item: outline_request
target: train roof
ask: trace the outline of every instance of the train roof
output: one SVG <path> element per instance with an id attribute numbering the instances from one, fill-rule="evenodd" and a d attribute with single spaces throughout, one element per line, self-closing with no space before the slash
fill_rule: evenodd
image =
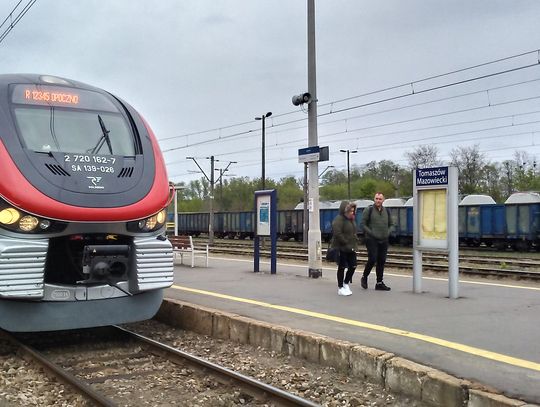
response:
<path id="1" fill-rule="evenodd" d="M 464 206 L 481 205 L 485 205 L 496 204 L 495 200 L 490 196 L 488 195 L 482 195 L 472 194 L 464 197 L 459 204 L 459 205 Z"/>
<path id="2" fill-rule="evenodd" d="M 386 199 L 383 203 L 383 206 L 388 207 L 402 207 L 405 203 L 405 199 L 401 198 L 388 198 L 390 199 Z"/>
<path id="3" fill-rule="evenodd" d="M 339 208 L 341 201 L 320 201 L 319 204 L 319 209 L 326 209 Z M 304 202 L 299 202 L 294 208 L 294 210 L 303 210 L 304 208 Z"/>
<path id="4" fill-rule="evenodd" d="M 340 205 L 343 200 L 332 200 L 328 201 L 319 201 L 319 209 L 339 209 Z M 374 201 L 367 199 L 361 199 L 357 200 L 350 200 L 356 203 L 357 208 L 364 208 L 373 205 Z M 304 202 L 300 202 L 295 206 L 294 210 L 303 210 L 304 206 Z"/>
<path id="5" fill-rule="evenodd" d="M 408 207 L 412 207 L 413 205 L 413 197 L 410 198 L 405 202 L 403 206 Z"/>
<path id="6" fill-rule="evenodd" d="M 373 200 L 365 199 L 359 199 L 357 200 L 353 200 L 356 204 L 358 209 L 359 208 L 365 208 L 369 206 L 374 204 L 374 202 Z"/>
<path id="7" fill-rule="evenodd" d="M 505 204 L 513 204 L 536 203 L 540 203 L 540 194 L 539 194 L 535 192 L 519 192 L 512 194 L 505 202 Z"/>
<path id="8" fill-rule="evenodd" d="M 0 86 L 6 86 L 15 83 L 26 83 L 58 85 L 66 86 L 97 91 L 101 93 L 105 92 L 105 91 L 94 86 L 89 85 L 85 83 L 62 77 L 51 75 L 47 75 L 28 73 L 21 73 L 13 74 L 0 74 Z"/>

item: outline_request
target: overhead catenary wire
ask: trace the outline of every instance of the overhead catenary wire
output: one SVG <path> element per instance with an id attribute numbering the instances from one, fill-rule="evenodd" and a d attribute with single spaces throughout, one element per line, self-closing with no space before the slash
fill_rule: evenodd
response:
<path id="1" fill-rule="evenodd" d="M 488 104 L 481 106 L 477 106 L 470 108 L 462 109 L 441 113 L 422 116 L 408 119 L 368 126 L 320 135 L 321 139 L 342 134 L 350 134 L 361 131 L 372 130 L 378 128 L 435 118 L 455 114 L 475 111 L 483 109 L 506 105 L 513 103 L 521 102 L 536 99 L 540 99 L 540 95 L 533 97 L 516 99 L 495 104 Z M 384 133 L 375 135 L 380 136 L 392 135 L 409 132 L 447 127 L 465 124 L 479 123 L 484 121 L 497 120 L 513 117 L 518 117 L 538 113 L 538 111 L 525 112 L 487 118 L 450 123 L 419 128 L 415 128 Z M 300 139 L 293 139 L 268 147 L 268 151 L 278 148 L 288 145 L 302 143 L 306 140 Z M 230 152 L 224 152 L 215 155 L 220 157 L 235 154 L 257 151 L 258 147 L 240 150 L 236 149 Z M 347 141 L 351 139 L 359 139 L 373 137 L 373 135 L 355 136 L 339 140 L 340 141 Z M 169 166 L 179 161 L 168 162 Z M 201 142 L 203 145 L 205 142 Z"/>
<path id="2" fill-rule="evenodd" d="M 318 114 L 318 118 L 347 111 L 375 105 L 386 102 L 393 101 L 417 95 L 431 91 L 442 89 L 459 84 L 468 83 L 469 79 L 465 81 L 460 81 L 423 90 L 422 92 L 404 94 L 389 98 L 386 98 L 330 112 Z M 235 133 L 220 137 L 166 149 L 162 151 L 165 153 L 194 146 L 202 145 L 250 134 L 259 131 L 259 129 L 252 129 Z M 501 86 L 467 93 L 460 96 L 467 96 L 506 88 L 512 86 L 538 81 L 540 79 L 532 79 L 534 80 L 522 81 L 514 84 Z M 455 95 L 447 97 L 408 106 L 408 107 L 419 106 L 431 103 L 454 99 L 461 95 Z M 503 71 L 496 74 L 512 72 L 522 69 L 540 66 L 539 62 L 522 67 Z M 274 128 L 307 120 L 303 118 L 268 126 Z M 398 107 L 400 108 L 388 109 L 385 112 L 402 109 L 405 107 Z M 497 74 L 485 75 L 480 78 L 490 77 Z"/>
<path id="3" fill-rule="evenodd" d="M 464 79 L 450 81 L 443 84 L 439 83 L 424 89 L 419 89 L 415 86 L 414 92 L 402 98 L 420 95 L 420 91 L 428 93 L 430 89 L 447 89 L 456 84 L 462 84 L 488 77 L 492 78 L 498 76 L 497 73 L 508 78 L 503 80 L 503 84 L 498 86 L 489 86 L 484 89 L 471 91 L 457 95 L 453 92 L 445 92 L 448 96 L 433 98 L 429 100 L 421 100 L 414 103 L 399 103 L 399 106 L 386 106 L 381 109 L 370 109 L 359 114 L 319 122 L 319 127 L 332 125 L 343 121 L 345 127 L 344 131 L 331 131 L 321 135 L 321 139 L 330 138 L 332 143 L 343 141 L 348 143 L 365 138 L 382 136 L 387 134 L 392 135 L 401 134 L 416 131 L 427 131 L 431 129 L 439 129 L 452 126 L 469 126 L 475 123 L 488 123 L 495 120 L 510 120 L 516 125 L 515 120 L 526 115 L 538 114 L 538 110 L 525 104 L 540 97 L 536 95 L 529 97 L 533 91 L 537 95 L 537 87 L 519 86 L 529 84 L 537 83 L 540 79 L 538 78 L 523 80 L 508 84 L 508 79 L 516 76 L 508 76 L 512 72 L 534 69 L 540 65 L 540 60 L 536 57 L 534 63 L 525 64 L 509 69 L 500 69 L 496 72 L 485 73 Z M 278 138 L 278 134 L 296 131 L 305 128 L 305 126 L 291 126 L 291 124 L 306 120 L 304 118 L 289 120 L 284 122 L 274 121 L 268 130 L 268 136 L 275 135 L 275 143 L 268 144 L 268 151 L 279 151 L 280 158 L 276 160 L 268 160 L 268 163 L 289 161 L 297 158 L 292 145 L 304 146 L 306 140 L 301 136 L 288 136 L 284 139 Z M 229 136 L 236 141 L 246 137 L 250 137 L 250 134 L 240 134 L 245 133 L 259 132 L 261 129 L 253 129 L 248 132 L 238 132 L 226 135 L 220 134 L 220 139 L 200 140 L 196 144 L 207 144 L 219 142 L 219 157 L 258 151 L 258 147 L 239 150 L 237 143 L 232 151 L 224 151 L 225 142 Z M 394 126 L 402 126 L 407 123 L 418 121 L 451 117 L 456 114 L 456 118 L 448 124 L 448 120 L 433 125 L 409 127 L 405 129 L 390 129 L 391 131 L 368 135 L 361 134 L 365 131 Z M 357 128 L 351 128 L 350 122 L 358 118 L 379 115 L 400 110 L 404 112 L 405 117 L 382 120 L 376 119 Z M 458 118 L 459 113 L 470 116 L 469 112 L 481 111 L 490 108 L 495 108 L 499 114 L 487 116 L 483 112 L 479 119 L 474 118 L 478 116 Z M 410 112 L 419 111 L 430 104 L 436 109 L 436 113 L 411 116 L 406 109 L 411 109 Z M 459 140 L 439 141 L 433 140 L 434 144 L 453 142 L 465 143 L 469 140 L 485 139 L 490 137 L 477 137 L 465 139 L 461 136 Z M 369 151 L 369 148 L 392 149 L 392 144 L 385 142 L 382 147 L 362 145 L 362 150 Z M 242 159 L 243 165 L 238 167 L 247 167 L 261 164 L 256 160 L 247 160 Z M 339 113 L 335 106 L 331 106 L 331 110 L 318 116 L 329 116 Z M 422 140 L 409 140 L 400 143 L 400 145 L 407 143 L 407 147 L 414 148 L 414 143 Z M 479 131 L 497 131 L 498 126 L 489 126 Z M 387 98 L 382 98 L 366 101 L 369 106 Z M 358 106 L 365 107 L 367 103 L 359 103 L 354 106 L 346 106 L 345 109 Z M 467 98 L 465 102 L 452 102 L 460 98 Z M 483 100 L 474 95 L 481 95 L 484 92 L 486 96 Z M 473 133 L 469 130 L 458 133 L 465 135 Z M 503 61 L 516 57 L 513 56 L 496 60 Z M 457 133 L 449 133 L 447 137 L 457 136 Z M 188 143 L 180 148 L 189 148 L 192 146 Z M 496 137 L 511 137 L 513 133 Z M 517 54 L 521 56 L 531 54 L 530 52 Z M 501 110 L 504 105 L 513 107 Z M 426 78 L 441 77 L 445 75 L 437 75 Z M 176 163 L 178 161 L 168 162 L 168 166 Z M 345 136 L 339 139 L 335 137 L 341 134 Z M 509 90 L 499 93 L 494 93 L 505 89 Z M 525 74 L 530 77 L 533 71 Z M 478 64 L 476 67 L 487 65 L 487 64 Z M 424 138 L 428 142 L 432 137 Z M 537 130 L 532 130 L 533 137 Z M 281 116 L 275 113 L 274 118 Z M 346 98 L 350 100 L 357 97 Z M 494 83 L 490 78 L 489 83 Z M 511 101 L 508 97 L 514 97 Z M 516 123 L 522 125 L 528 123 Z M 435 107 L 438 102 L 442 103 Z M 442 112 L 441 109 L 448 109 Z M 454 110 L 456 106 L 460 108 Z M 513 86 L 515 89 L 510 90 Z"/>
<path id="4" fill-rule="evenodd" d="M 506 85 L 488 88 L 476 91 L 463 93 L 464 94 L 450 96 L 428 101 L 411 104 L 364 114 L 320 123 L 318 127 L 333 123 L 381 114 L 405 109 L 409 108 L 418 107 L 440 102 L 453 100 L 458 98 L 476 95 L 521 85 L 540 81 L 540 78 L 522 81 Z M 238 132 L 223 136 L 221 136 L 217 139 L 206 140 L 162 150 L 164 153 L 201 145 L 213 143 L 217 141 L 223 141 L 235 138 L 244 138 L 242 136 L 248 137 L 253 133 L 260 131 L 260 129 L 250 129 L 250 130 Z M 505 104 L 513 103 L 511 100 L 510 102 L 490 103 L 485 106 L 469 109 L 464 109 L 456 112 L 465 112 L 471 110 L 499 106 Z M 288 129 L 268 131 L 269 136 L 276 133 L 297 130 L 307 128 L 305 126 Z M 305 118 L 278 124 L 273 124 L 268 128 L 273 129 L 285 125 L 301 121 L 305 121 Z M 441 116 L 452 114 L 455 112 L 449 112 L 438 115 Z M 437 116 L 429 116 L 425 118 L 436 117 Z M 516 101 L 524 101 L 525 99 Z M 412 118 L 410 121 L 416 120 Z M 322 113 L 322 116 L 327 115 Z"/>
<path id="5" fill-rule="evenodd" d="M 469 138 L 461 141 L 465 142 L 476 141 L 484 139 L 488 139 L 512 137 L 524 136 L 539 133 L 540 135 L 540 128 L 531 131 L 531 130 L 515 133 L 508 133 L 501 135 L 489 135 Z M 512 146 L 503 147 L 492 149 L 481 150 L 478 152 L 501 151 L 513 149 L 529 147 L 531 143 L 521 146 L 512 145 Z M 298 156 L 282 156 L 278 159 L 273 159 L 267 160 L 267 163 L 275 163 L 287 160 L 296 159 Z M 261 164 L 256 160 L 244 162 L 236 167 L 241 168 L 247 168 Z M 376 151 L 385 149 L 389 147 L 389 145 L 379 145 L 377 146 L 373 146 L 362 151 Z M 443 141 L 430 141 L 430 145 L 437 145 L 450 143 L 454 143 L 454 140 L 445 140 Z M 462 134 L 474 133 L 472 132 L 463 132 L 461 133 L 455 133 L 443 135 L 435 138 L 440 138 L 451 137 L 459 134 L 464 135 Z M 274 175 L 294 173 L 299 174 L 303 173 L 303 170 L 298 170 L 296 171 L 289 171 L 286 173 L 277 173 Z M 190 175 L 187 173 L 177 173 L 170 177 L 175 178 Z M 415 141 L 421 141 L 432 140 L 433 136 Z M 482 129 L 474 132 L 487 131 L 492 129 Z M 540 123 L 540 121 L 534 121 L 536 122 L 525 123 L 525 124 Z M 406 160 L 396 160 L 399 162 L 403 162 Z M 504 126 L 507 127 L 515 127 L 513 126 Z"/>
<path id="6" fill-rule="evenodd" d="M 20 0 L 0 25 L 0 30 L 9 22 L 9 24 L 5 30 L 0 33 L 0 43 L 1 43 L 30 9 L 38 0 L 30 0 L 24 5 L 22 9 L 18 14 L 14 16 L 14 14 L 17 9 L 22 2 L 22 0 Z"/>
<path id="7" fill-rule="evenodd" d="M 451 137 L 477 133 L 494 130 L 500 130 L 525 125 L 536 124 L 540 123 L 540 120 L 536 120 L 520 124 L 514 124 L 502 126 L 498 126 L 468 131 L 458 132 L 435 136 L 424 137 L 411 140 L 399 141 L 381 144 L 363 148 L 361 152 L 372 151 L 376 151 L 403 144 L 408 143 L 424 142 L 429 140 L 431 145 L 455 142 L 455 140 L 450 140 L 438 142 L 434 142 L 433 140 Z M 528 130 L 523 132 L 498 135 L 492 135 L 468 138 L 460 141 L 467 142 L 483 139 L 510 137 L 526 135 L 532 132 Z M 268 162 L 277 162 L 285 160 L 297 158 L 297 155 L 282 156 L 277 160 L 268 160 Z M 258 160 L 248 161 L 242 163 L 244 164 L 237 167 L 247 167 L 258 164 Z M 376 136 L 383 136 L 382 133 Z M 537 132 L 538 130 L 533 131 Z"/>
<path id="8" fill-rule="evenodd" d="M 463 84 L 504 74 L 534 67 L 540 65 L 540 58 L 536 58 L 535 62 L 508 69 L 461 80 L 442 85 L 432 87 L 415 91 L 413 85 L 459 73 L 522 57 L 528 55 L 540 54 L 540 48 L 506 57 L 444 73 L 431 76 L 410 82 L 400 84 L 369 92 L 345 98 L 324 103 L 317 105 L 320 107 L 329 106 L 363 97 L 370 96 L 405 87 L 412 87 L 411 91 L 395 97 L 382 99 L 365 104 L 361 104 L 349 107 L 345 109 L 335 110 L 325 113 L 319 114 L 318 117 L 334 114 L 349 110 L 356 109 L 405 97 L 429 92 Z M 178 135 L 160 139 L 160 141 L 171 140 L 194 135 L 198 135 L 240 126 L 253 123 L 250 121 L 205 130 Z M 289 112 L 273 114 L 274 119 L 299 112 L 295 110 Z M 303 118 L 281 124 L 273 125 L 270 127 L 275 127 L 296 122 L 307 120 L 307 118 Z M 247 134 L 258 129 L 248 130 L 248 131 L 235 133 L 235 135 Z M 214 139 L 208 142 L 219 140 Z M 173 151 L 171 149 L 164 151 Z"/>

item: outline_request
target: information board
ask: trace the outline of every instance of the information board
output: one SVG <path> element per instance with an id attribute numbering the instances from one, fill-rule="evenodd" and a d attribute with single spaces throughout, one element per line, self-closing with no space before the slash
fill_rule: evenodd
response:
<path id="1" fill-rule="evenodd" d="M 426 247 L 444 249 L 448 249 L 447 228 L 447 189 L 431 189 L 418 191 L 419 211 L 420 215 L 419 218 L 420 224 L 419 231 L 418 242 L 421 247 Z"/>
<path id="2" fill-rule="evenodd" d="M 456 167 L 436 167 L 432 168 L 417 168 L 413 174 L 414 180 L 413 203 L 413 292 L 418 293 L 422 292 L 421 288 L 422 272 L 422 251 L 444 251 L 448 253 L 449 283 L 449 298 L 458 298 L 459 272 L 458 210 L 458 171 Z"/>
<path id="3" fill-rule="evenodd" d="M 257 195 L 256 208 L 257 217 L 256 222 L 256 235 L 261 236 L 270 236 L 271 209 L 270 195 Z"/>

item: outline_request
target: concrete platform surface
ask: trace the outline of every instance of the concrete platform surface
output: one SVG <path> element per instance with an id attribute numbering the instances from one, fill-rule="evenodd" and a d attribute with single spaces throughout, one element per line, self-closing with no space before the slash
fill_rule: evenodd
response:
<path id="1" fill-rule="evenodd" d="M 271 323 L 312 332 L 383 350 L 415 362 L 438 369 L 457 377 L 476 381 L 492 387 L 507 396 L 540 404 L 540 284 L 524 282 L 509 282 L 461 277 L 459 299 L 448 299 L 448 282 L 444 275 L 423 278 L 423 294 L 412 293 L 412 275 L 387 269 L 384 280 L 392 289 L 391 292 L 374 291 L 375 274 L 370 275 L 368 291 L 359 286 L 361 273 L 356 273 L 351 286 L 354 295 L 347 297 L 338 296 L 335 268 L 324 266 L 322 279 L 308 278 L 307 264 L 300 262 L 278 263 L 277 274 L 271 275 L 268 262 L 261 262 L 261 272 L 253 274 L 253 259 L 212 257 L 209 268 L 199 267 L 175 266 L 175 285 L 165 292 L 166 297 L 226 311 Z"/>

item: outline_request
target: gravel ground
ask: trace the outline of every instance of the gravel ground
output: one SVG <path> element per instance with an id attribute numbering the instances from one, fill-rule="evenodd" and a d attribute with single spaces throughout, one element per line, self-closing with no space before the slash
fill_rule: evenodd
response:
<path id="1" fill-rule="evenodd" d="M 87 405 L 82 397 L 73 393 L 71 390 L 55 380 L 48 378 L 43 371 L 30 362 L 23 359 L 12 345 L 3 338 L 0 338 L 0 406 L 83 406 Z"/>
<path id="2" fill-rule="evenodd" d="M 351 378 L 328 367 L 323 367 L 303 360 L 247 345 L 239 344 L 200 335 L 178 329 L 153 321 L 147 321 L 142 323 L 130 324 L 127 328 L 180 349 L 291 392 L 325 406 L 405 406 L 424 407 L 424 404 L 389 392 L 379 385 L 355 377 Z M 83 406 L 87 405 L 83 398 L 74 394 L 69 387 L 65 387 L 53 379 L 49 379 L 40 369 L 20 357 L 10 344 L 0 339 L 0 363 L 2 367 L 0 374 L 0 406 Z M 137 389 L 125 383 L 118 383 L 118 394 L 122 394 L 132 401 L 132 405 L 160 405 L 221 406 L 226 407 L 260 405 L 255 403 L 239 391 L 234 391 L 224 396 L 222 391 L 217 392 L 217 385 L 211 381 L 196 379 L 196 375 L 183 375 L 181 370 L 179 376 L 172 378 L 176 383 L 167 382 L 153 385 L 162 387 L 164 398 L 146 397 L 144 388 Z M 171 388 L 182 392 L 184 397 L 175 397 L 167 401 L 166 395 Z"/>
<path id="3" fill-rule="evenodd" d="M 258 347 L 226 341 L 196 334 L 167 326 L 154 321 L 148 321 L 142 323 L 130 325 L 128 328 L 159 341 L 257 379 L 316 402 L 324 406 L 403 406 L 422 407 L 426 405 L 400 395 L 392 394 L 379 385 L 356 377 L 352 378 L 338 372 L 333 368 L 325 367 L 292 357 L 280 354 Z M 237 404 L 231 405 L 249 405 L 241 400 L 236 400 Z"/>

